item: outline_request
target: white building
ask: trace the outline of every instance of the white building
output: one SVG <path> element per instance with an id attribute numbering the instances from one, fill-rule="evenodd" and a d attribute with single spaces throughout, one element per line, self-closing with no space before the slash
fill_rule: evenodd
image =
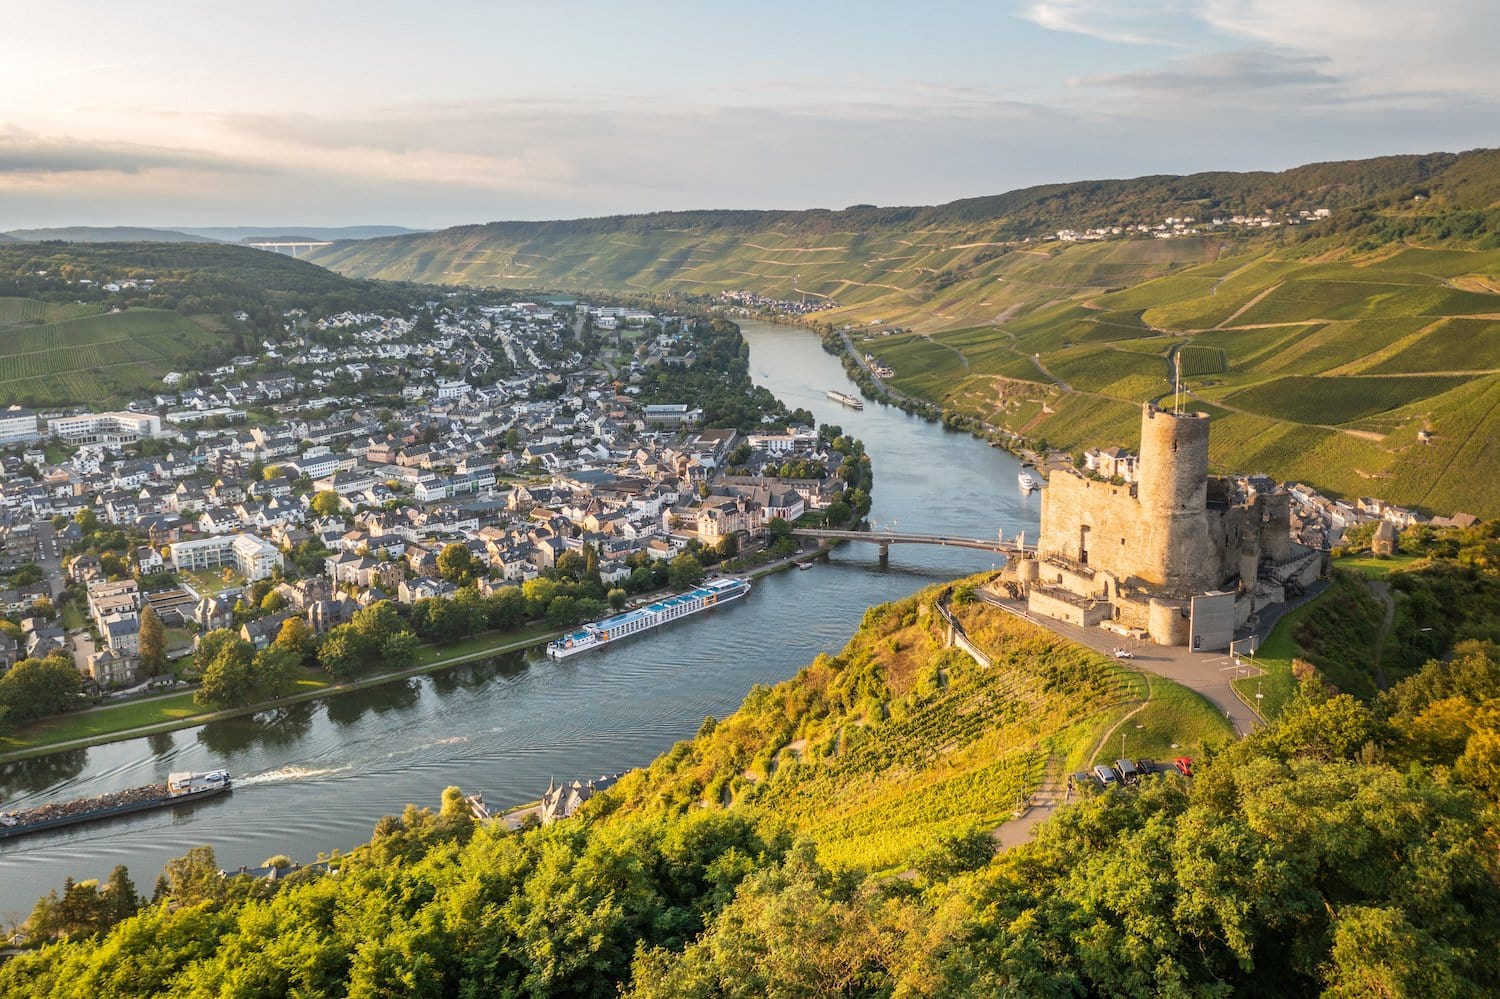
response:
<path id="1" fill-rule="evenodd" d="M 270 577 L 275 569 L 283 566 L 282 557 L 275 545 L 255 535 L 242 533 L 174 543 L 170 547 L 171 560 L 177 570 L 195 571 L 231 565 L 250 582 Z"/>
<path id="2" fill-rule="evenodd" d="M 125 412 L 107 412 L 49 419 L 48 434 L 70 444 L 83 444 L 100 443 L 108 445 L 130 444 L 142 438 L 162 436 L 161 418 L 157 415 Z"/>
<path id="3" fill-rule="evenodd" d="M 37 417 L 33 411 L 19 406 L 12 406 L 0 413 L 0 447 L 7 447 L 15 444 L 28 443 L 40 439 Z"/>

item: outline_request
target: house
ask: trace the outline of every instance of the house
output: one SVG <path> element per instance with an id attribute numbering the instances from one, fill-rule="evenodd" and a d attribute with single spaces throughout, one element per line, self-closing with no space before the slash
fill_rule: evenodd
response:
<path id="1" fill-rule="evenodd" d="M 547 825 L 560 819 L 571 817 L 589 799 L 613 785 L 623 775 L 615 774 L 584 783 L 576 780 L 571 784 L 556 785 L 550 781 L 548 788 L 542 797 L 539 811 L 542 824 Z"/>
<path id="2" fill-rule="evenodd" d="M 258 650 L 266 649 L 277 638 L 284 622 L 293 615 L 287 612 L 279 612 L 247 622 L 240 629 L 240 637 Z"/>
<path id="3" fill-rule="evenodd" d="M 137 656 L 123 653 L 107 648 L 89 655 L 87 662 L 87 669 L 90 676 L 97 685 L 103 688 L 122 686 L 134 681 L 137 674 L 139 661 Z"/>
<path id="4" fill-rule="evenodd" d="M 192 610 L 191 618 L 202 630 L 207 631 L 227 627 L 232 623 L 233 617 L 232 608 L 222 596 L 204 596 Z"/>
<path id="5" fill-rule="evenodd" d="M 136 614 L 133 612 L 110 615 L 103 620 L 100 628 L 101 636 L 110 650 L 118 655 L 133 657 L 138 655 L 140 623 Z"/>

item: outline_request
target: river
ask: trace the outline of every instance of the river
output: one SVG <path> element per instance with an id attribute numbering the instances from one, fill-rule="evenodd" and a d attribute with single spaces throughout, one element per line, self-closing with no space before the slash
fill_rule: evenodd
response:
<path id="1" fill-rule="evenodd" d="M 413 802 L 434 807 L 447 784 L 482 793 L 492 808 L 535 800 L 551 778 L 569 781 L 640 766 L 698 729 L 704 717 L 730 714 L 753 684 L 785 680 L 820 652 L 842 648 L 869 605 L 900 598 L 932 582 L 991 567 L 992 555 L 924 546 L 896 546 L 884 568 L 873 545 L 845 545 L 812 570 L 768 575 L 744 600 L 594 653 L 552 664 L 536 649 L 459 666 L 439 673 L 232 721 L 44 757 L 0 768 L 0 801 L 7 807 L 32 805 L 164 781 L 170 771 L 227 768 L 236 778 L 234 793 L 195 805 L 0 843 L 0 921 L 24 917 L 38 897 L 65 879 L 102 878 L 123 862 L 146 893 L 166 861 L 199 844 L 212 844 L 221 867 L 253 866 L 278 853 L 309 861 L 320 851 L 345 850 L 367 840 L 376 820 Z M 863 439 L 874 467 L 873 522 L 907 531 L 985 536 L 1037 531 L 1040 496 L 1019 496 L 1016 458 L 971 438 L 878 404 L 854 412 L 824 397 L 831 386 L 858 392 L 811 332 L 746 320 L 752 376 L 792 408 L 801 407 Z"/>

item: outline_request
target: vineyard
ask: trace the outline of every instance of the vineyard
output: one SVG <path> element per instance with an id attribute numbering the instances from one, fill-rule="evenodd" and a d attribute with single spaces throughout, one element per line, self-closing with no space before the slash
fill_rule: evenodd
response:
<path id="1" fill-rule="evenodd" d="M 874 870 L 899 870 L 938 836 L 974 826 L 993 827 L 1008 819 L 1019 801 L 1038 787 L 1049 759 L 1077 766 L 1090 759 L 1102 730 L 1148 697 L 1146 678 L 1105 657 L 979 603 L 956 610 L 971 635 L 993 658 L 994 668 L 982 669 L 961 652 L 943 646 L 942 620 L 931 607 L 941 588 L 932 588 L 902 602 L 871 608 L 859 633 L 837 657 L 822 656 L 790 682 L 752 691 L 736 715 L 712 724 L 645 771 L 625 778 L 612 798 L 612 808 L 678 811 L 701 807 L 730 807 L 787 821 L 818 844 L 824 860 Z M 1223 740 L 1227 731 L 1216 710 L 1187 690 L 1152 678 L 1149 729 L 1135 730 L 1137 754 L 1166 753 L 1172 741 L 1196 746 Z"/>
<path id="2" fill-rule="evenodd" d="M 1179 373 L 1185 378 L 1221 373 L 1228 369 L 1228 360 L 1226 351 L 1220 348 L 1190 344 L 1181 348 L 1178 353 Z"/>
<path id="3" fill-rule="evenodd" d="M 1287 376 L 1258 384 L 1230 395 L 1225 401 L 1243 409 L 1273 417 L 1303 423 L 1343 424 L 1399 408 L 1415 401 L 1438 395 L 1463 383 L 1463 376 L 1416 376 L 1392 378 L 1348 377 L 1343 378 Z"/>
<path id="4" fill-rule="evenodd" d="M 102 313 L 82 307 L 11 298 L 0 300 L 0 400 L 39 406 L 100 401 L 139 393 L 157 387 L 163 373 L 199 362 L 207 352 L 224 345 L 224 337 L 174 312 L 144 308 L 115 313 Z"/>

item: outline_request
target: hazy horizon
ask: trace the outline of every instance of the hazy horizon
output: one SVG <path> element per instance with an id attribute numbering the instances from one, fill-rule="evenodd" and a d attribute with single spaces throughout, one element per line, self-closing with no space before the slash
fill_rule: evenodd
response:
<path id="1" fill-rule="evenodd" d="M 157 1 L 124 19 L 94 0 L 19 17 L 0 81 L 11 100 L 0 116 L 0 230 L 81 225 L 177 228 L 374 225 L 428 229 L 498 220 L 541 220 L 694 209 L 839 209 L 853 204 L 928 205 L 1046 183 L 1219 170 L 1278 170 L 1311 162 L 1500 145 L 1500 74 L 1487 49 L 1500 30 L 1500 7 L 1475 0 L 1434 0 L 1416 17 L 1390 0 L 1158 0 L 1125 6 L 1098 0 L 938 3 L 917 9 L 885 2 L 794 5 L 775 0 L 738 11 L 659 1 L 621 8 L 582 0 L 541 8 L 519 4 L 267 3 L 243 11 Z M 78 24 L 109 22 L 109 32 L 79 33 Z"/>

